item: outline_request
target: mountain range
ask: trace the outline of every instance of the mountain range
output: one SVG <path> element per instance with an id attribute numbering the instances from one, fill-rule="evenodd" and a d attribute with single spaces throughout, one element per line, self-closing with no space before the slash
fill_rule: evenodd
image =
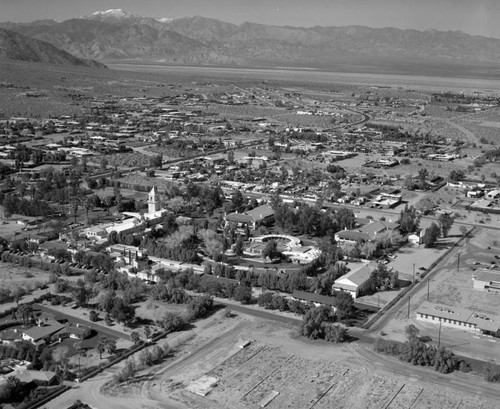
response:
<path id="1" fill-rule="evenodd" d="M 41 20 L 30 23 L 0 23 L 1 27 L 47 42 L 80 58 L 108 61 L 117 60 L 187 64 L 200 64 L 269 67 L 290 66 L 329 69 L 333 67 L 350 67 L 356 70 L 380 71 L 392 67 L 411 72 L 426 66 L 441 69 L 451 69 L 458 66 L 474 67 L 481 66 L 494 73 L 498 73 L 500 58 L 500 39 L 469 35 L 459 31 L 416 30 L 389 28 L 372 28 L 361 26 L 331 27 L 303 27 L 275 26 L 252 23 L 234 24 L 198 16 L 175 19 L 142 17 L 118 9 L 94 13 L 88 16 L 57 22 L 50 20 Z"/>
<path id="2" fill-rule="evenodd" d="M 49 43 L 25 36 L 13 31 L 0 28 L 0 59 L 28 61 L 31 62 L 40 62 L 52 64 L 63 65 L 83 66 L 101 68 L 105 68 L 104 64 L 91 60 L 84 59 L 76 57 L 65 51 L 57 48 L 53 45 Z"/>

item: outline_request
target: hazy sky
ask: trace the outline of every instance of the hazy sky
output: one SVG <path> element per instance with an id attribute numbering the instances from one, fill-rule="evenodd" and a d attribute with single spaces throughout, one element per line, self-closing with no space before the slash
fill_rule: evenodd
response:
<path id="1" fill-rule="evenodd" d="M 472 34 L 496 37 L 500 38 L 500 0 L 0 0 L 0 21 L 28 22 L 38 19 L 52 18 L 58 21 L 89 14 L 95 11 L 119 8 L 143 16 L 176 18 L 197 15 L 214 18 L 235 23 L 241 23 L 247 21 L 267 24 L 303 26 L 328 25 L 364 25 L 372 27 L 388 27 L 448 30 L 459 30 Z"/>

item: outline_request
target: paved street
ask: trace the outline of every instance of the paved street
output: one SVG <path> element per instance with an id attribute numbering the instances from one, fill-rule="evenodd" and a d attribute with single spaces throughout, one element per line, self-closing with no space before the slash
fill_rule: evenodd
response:
<path id="1" fill-rule="evenodd" d="M 131 339 L 130 335 L 113 329 L 104 325 L 99 324 L 94 322 L 76 317 L 77 316 L 67 314 L 57 309 L 57 307 L 49 307 L 45 305 L 39 305 L 42 311 L 46 311 L 50 313 L 56 314 L 61 317 L 66 318 L 69 322 L 83 325 L 88 326 L 101 333 L 111 336 L 115 338 L 121 338 L 130 341 Z"/>

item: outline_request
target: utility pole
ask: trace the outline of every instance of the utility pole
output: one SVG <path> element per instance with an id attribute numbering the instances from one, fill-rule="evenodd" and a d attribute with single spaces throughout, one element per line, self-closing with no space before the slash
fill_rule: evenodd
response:
<path id="1" fill-rule="evenodd" d="M 441 331 L 441 327 L 442 323 L 440 319 L 439 326 L 438 342 L 438 350 L 440 347 L 440 343 Z"/>
<path id="2" fill-rule="evenodd" d="M 457 256 L 457 272 L 459 271 L 460 261 L 460 252 Z"/>
<path id="3" fill-rule="evenodd" d="M 427 282 L 427 301 L 429 301 L 429 292 L 430 280 L 428 277 Z"/>
<path id="4" fill-rule="evenodd" d="M 408 312 L 407 317 L 409 320 L 410 312 L 410 303 L 411 297 L 408 297 Z"/>

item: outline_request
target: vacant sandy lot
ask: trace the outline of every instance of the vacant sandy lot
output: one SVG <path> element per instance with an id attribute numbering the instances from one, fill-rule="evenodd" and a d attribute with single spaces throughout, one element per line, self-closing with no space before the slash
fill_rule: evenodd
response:
<path id="1" fill-rule="evenodd" d="M 183 367 L 182 373 L 166 370 L 161 379 L 156 379 L 155 386 L 147 385 L 152 396 L 159 398 L 166 395 L 185 404 L 190 408 L 255 408 L 265 399 L 271 399 L 266 407 L 271 408 L 403 408 L 456 408 L 461 404 L 465 407 L 476 407 L 484 404 L 489 408 L 487 400 L 469 396 L 447 388 L 437 388 L 429 383 L 392 374 L 374 366 L 361 364 L 352 356 L 353 350 L 349 345 L 338 346 L 321 342 L 310 342 L 296 337 L 295 331 L 283 326 L 265 322 L 257 322 L 252 325 L 244 324 L 238 332 L 232 331 L 228 338 L 214 340 L 217 349 L 197 355 L 196 349 L 189 358 L 189 366 Z M 204 375 L 217 380 L 217 385 L 204 398 L 192 392 L 192 385 Z M 247 348 L 239 348 L 241 341 L 247 339 L 252 341 Z"/>
<path id="2" fill-rule="evenodd" d="M 411 408 L 495 408 L 494 402 L 488 399 L 499 395 L 497 390 L 476 377 L 460 374 L 444 375 L 403 363 L 398 360 L 375 354 L 367 344 L 335 344 L 309 341 L 297 335 L 297 327 L 263 320 L 241 314 L 228 318 L 219 312 L 207 319 L 197 322 L 191 330 L 169 335 L 166 340 L 175 351 L 163 364 L 138 372 L 134 381 L 108 389 L 102 387 L 119 368 L 113 368 L 93 379 L 86 381 L 53 401 L 47 407 L 59 409 L 79 398 L 94 407 L 115 409 L 131 407 L 185 409 L 256 408 L 263 399 L 271 399 L 266 407 L 273 408 Z M 205 375 L 217 380 L 217 385 L 204 397 L 192 392 L 194 383 Z M 252 341 L 245 349 L 240 346 L 248 341 Z M 481 389 L 482 395 L 475 395 Z"/>
<path id="3" fill-rule="evenodd" d="M 41 270 L 25 267 L 21 267 L 16 264 L 0 262 L 0 287 L 3 288 L 12 289 L 17 287 L 21 287 L 27 290 L 31 290 L 37 288 L 41 285 L 47 283 L 49 280 L 49 273 Z"/>

